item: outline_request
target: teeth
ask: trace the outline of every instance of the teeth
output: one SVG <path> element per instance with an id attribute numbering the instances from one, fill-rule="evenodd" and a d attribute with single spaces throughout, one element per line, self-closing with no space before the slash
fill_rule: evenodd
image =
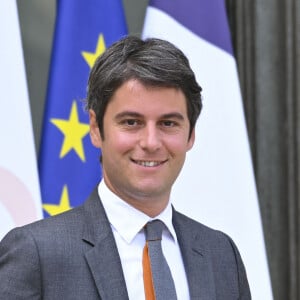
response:
<path id="1" fill-rule="evenodd" d="M 137 164 L 147 167 L 152 167 L 157 166 L 161 163 L 160 162 L 154 161 L 136 161 Z"/>

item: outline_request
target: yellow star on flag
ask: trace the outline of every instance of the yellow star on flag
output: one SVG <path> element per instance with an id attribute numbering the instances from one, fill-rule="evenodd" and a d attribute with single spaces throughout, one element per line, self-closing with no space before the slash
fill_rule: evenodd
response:
<path id="1" fill-rule="evenodd" d="M 68 190 L 66 185 L 64 185 L 63 190 L 61 196 L 60 202 L 58 205 L 54 204 L 43 204 L 43 209 L 51 216 L 53 216 L 62 213 L 71 209 L 72 208 L 70 205 L 69 199 Z"/>
<path id="2" fill-rule="evenodd" d="M 102 55 L 106 48 L 104 39 L 103 34 L 100 34 L 98 38 L 98 40 L 95 52 L 94 53 L 92 52 L 82 51 L 81 53 L 90 68 L 92 68 L 97 58 L 101 55 Z"/>
<path id="3" fill-rule="evenodd" d="M 78 113 L 76 101 L 73 101 L 71 110 L 69 120 L 59 119 L 51 119 L 51 121 L 64 135 L 64 139 L 60 154 L 60 158 L 63 158 L 67 153 L 73 149 L 77 154 L 82 161 L 85 161 L 85 157 L 83 145 L 83 139 L 89 132 L 89 125 L 84 123 L 80 123 L 78 117 Z"/>

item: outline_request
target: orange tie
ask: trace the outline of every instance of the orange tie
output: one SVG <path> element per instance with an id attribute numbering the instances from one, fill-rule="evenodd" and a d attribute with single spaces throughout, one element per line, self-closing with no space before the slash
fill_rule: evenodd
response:
<path id="1" fill-rule="evenodd" d="M 143 277 L 144 281 L 145 297 L 146 300 L 155 300 L 154 292 L 154 288 L 153 284 L 151 268 L 149 255 L 148 252 L 148 242 L 146 242 L 146 243 L 143 250 Z"/>

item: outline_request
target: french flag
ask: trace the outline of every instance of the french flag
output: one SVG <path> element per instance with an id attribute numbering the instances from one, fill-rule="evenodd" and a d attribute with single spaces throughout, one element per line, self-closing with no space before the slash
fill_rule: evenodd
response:
<path id="1" fill-rule="evenodd" d="M 262 227 L 261 219 L 244 114 L 235 59 L 233 53 L 226 12 L 225 2 L 221 0 L 150 0 L 146 13 L 143 34 L 143 38 L 154 37 L 165 39 L 179 47 L 189 59 L 198 81 L 203 90 L 203 108 L 196 127 L 196 142 L 192 150 L 188 153 L 185 165 L 172 191 L 172 201 L 176 209 L 197 220 L 213 228 L 218 229 L 230 235 L 238 246 L 246 268 L 251 291 L 253 299 L 269 300 L 273 299 Z"/>

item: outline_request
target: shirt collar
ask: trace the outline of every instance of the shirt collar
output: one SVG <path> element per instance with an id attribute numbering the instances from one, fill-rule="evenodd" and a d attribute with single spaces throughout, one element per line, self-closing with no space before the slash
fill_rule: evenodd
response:
<path id="1" fill-rule="evenodd" d="M 169 201 L 167 206 L 159 215 L 154 218 L 152 218 L 130 205 L 126 202 L 120 198 L 109 189 L 103 179 L 98 186 L 98 192 L 101 199 L 111 226 L 114 228 L 127 243 L 131 243 L 135 237 L 143 228 L 146 223 L 152 220 L 157 219 L 161 220 L 166 226 L 175 242 L 177 241 L 176 233 L 172 223 L 172 209 L 170 201 Z"/>

